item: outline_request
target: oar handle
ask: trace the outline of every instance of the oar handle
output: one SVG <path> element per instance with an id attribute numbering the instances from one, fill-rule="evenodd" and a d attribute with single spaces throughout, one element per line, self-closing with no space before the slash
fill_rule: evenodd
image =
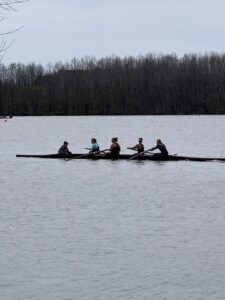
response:
<path id="1" fill-rule="evenodd" d="M 154 152 L 150 152 L 151 150 L 152 149 L 148 150 L 147 152 L 144 153 L 156 154 Z"/>
<path id="2" fill-rule="evenodd" d="M 76 157 L 74 157 L 74 159 L 81 158 L 86 156 L 90 156 L 90 157 L 94 155 L 108 150 L 109 149 L 104 149 L 106 150 L 102 150 L 90 153 L 84 154 L 82 154 Z"/>
<path id="3" fill-rule="evenodd" d="M 94 154 L 104 153 L 105 151 L 109 151 L 109 149 L 105 149 L 103 150 L 95 151 Z"/>
<path id="4" fill-rule="evenodd" d="M 128 159 L 129 160 L 131 160 L 137 157 L 146 153 L 152 149 L 153 148 L 151 148 L 147 150 L 139 153 L 135 155 Z"/>

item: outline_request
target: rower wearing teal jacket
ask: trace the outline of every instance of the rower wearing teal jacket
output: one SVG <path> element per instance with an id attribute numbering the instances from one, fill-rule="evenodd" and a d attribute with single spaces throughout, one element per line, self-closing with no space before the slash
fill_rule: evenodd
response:
<path id="1" fill-rule="evenodd" d="M 88 149 L 90 150 L 89 153 L 93 153 L 99 151 L 100 151 L 99 145 L 97 144 L 97 140 L 94 138 L 92 138 L 91 141 L 92 145 L 91 148 Z"/>

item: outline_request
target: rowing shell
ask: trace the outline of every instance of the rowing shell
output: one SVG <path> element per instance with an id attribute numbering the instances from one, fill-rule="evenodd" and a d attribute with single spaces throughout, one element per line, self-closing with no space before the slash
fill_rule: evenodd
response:
<path id="1" fill-rule="evenodd" d="M 174 155 L 170 155 L 166 157 L 162 157 L 161 155 L 156 154 L 154 155 L 141 155 L 133 159 L 134 160 L 139 160 L 160 161 L 218 161 L 225 162 L 225 158 L 203 157 L 194 157 L 186 156 Z M 72 159 L 90 159 L 94 160 L 105 159 L 114 159 L 116 158 L 114 157 L 113 157 L 109 154 L 103 155 L 101 154 L 97 155 L 89 154 L 75 153 L 68 156 L 62 156 L 58 154 L 47 154 L 43 155 L 35 154 L 37 155 L 23 154 L 17 154 L 16 157 L 44 158 L 53 159 L 67 158 Z M 116 159 L 120 160 L 126 160 L 130 159 L 135 155 L 125 154 L 120 154 Z"/>

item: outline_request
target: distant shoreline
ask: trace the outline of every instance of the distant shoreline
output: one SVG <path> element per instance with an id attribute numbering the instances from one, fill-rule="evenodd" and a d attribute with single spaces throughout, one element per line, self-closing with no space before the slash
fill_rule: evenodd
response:
<path id="1" fill-rule="evenodd" d="M 32 63 L 27 65 L 17 64 L 12 64 L 8 66 L 0 65 L 0 115 L 18 115 L 22 116 L 49 115 L 194 115 L 225 114 L 225 54 L 210 53 L 205 55 L 189 54 L 179 58 L 175 55 L 161 55 L 157 56 L 152 54 L 135 58 L 131 57 L 121 58 L 113 56 L 98 60 L 94 58 L 87 57 L 80 60 L 75 59 L 66 64 L 58 63 L 47 70 L 41 65 Z"/>
<path id="2" fill-rule="evenodd" d="M 128 115 L 124 114 L 112 114 L 102 115 L 98 114 L 86 115 L 82 114 L 84 115 L 15 115 L 11 118 L 16 117 L 114 117 L 125 116 L 123 117 L 130 116 L 145 116 L 149 117 L 160 116 L 178 116 L 176 117 L 183 116 L 221 116 L 225 116 L 224 112 L 222 115 L 222 113 L 220 114 L 156 114 L 152 115 L 148 114 L 132 114 Z M 2 117 L 0 117 L 1 119 L 5 119 Z"/>

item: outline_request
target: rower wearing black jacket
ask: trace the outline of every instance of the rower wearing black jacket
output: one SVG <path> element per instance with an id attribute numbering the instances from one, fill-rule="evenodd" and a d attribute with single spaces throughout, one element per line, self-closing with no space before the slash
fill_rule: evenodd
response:
<path id="1" fill-rule="evenodd" d="M 63 145 L 59 148 L 58 153 L 60 156 L 65 157 L 71 156 L 72 153 L 69 151 L 68 146 L 68 142 L 66 141 L 64 141 Z"/>
<path id="2" fill-rule="evenodd" d="M 159 149 L 161 153 L 159 154 L 154 154 L 156 155 L 160 155 L 164 157 L 168 157 L 168 152 L 166 147 L 162 142 L 160 139 L 157 139 L 156 143 L 158 144 L 156 146 L 151 148 L 150 151 L 154 151 L 155 149 Z"/>

